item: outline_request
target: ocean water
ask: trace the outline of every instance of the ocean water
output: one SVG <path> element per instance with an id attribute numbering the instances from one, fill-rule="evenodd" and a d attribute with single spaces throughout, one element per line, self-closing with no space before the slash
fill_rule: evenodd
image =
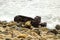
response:
<path id="1" fill-rule="evenodd" d="M 0 20 L 3 21 L 8 21 L 8 22 L 13 20 L 16 15 L 21 15 L 28 16 L 34 18 L 36 16 L 41 16 L 42 18 L 41 22 L 42 21 L 43 22 L 47 22 L 47 28 L 52 29 L 54 29 L 57 24 L 60 24 L 60 0 L 0 0 Z"/>

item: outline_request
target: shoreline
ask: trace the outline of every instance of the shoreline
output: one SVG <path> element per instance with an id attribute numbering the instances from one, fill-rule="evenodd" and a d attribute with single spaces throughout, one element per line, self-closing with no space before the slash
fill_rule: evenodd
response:
<path id="1" fill-rule="evenodd" d="M 33 27 L 35 26 L 30 26 L 31 28 L 24 26 L 26 27 L 22 27 L 19 25 L 20 24 L 13 21 L 9 22 L 4 21 L 6 22 L 0 22 L 0 39 L 3 40 L 8 40 L 6 39 L 11 40 L 23 40 L 21 39 L 26 40 L 60 40 L 60 30 L 55 29 L 51 30 L 53 29 L 49 29 L 45 27 L 41 27 L 41 25 L 39 28 Z"/>
<path id="2" fill-rule="evenodd" d="M 13 21 L 7 22 L 7 21 L 0 21 L 0 38 L 1 40 L 60 40 L 60 25 L 56 25 L 55 29 L 48 29 L 46 26 L 47 24 L 46 23 L 40 23 L 40 21 L 41 19 L 39 19 L 40 17 L 35 17 L 35 19 L 31 20 L 31 18 L 27 17 L 26 18 L 25 17 L 22 17 L 22 19 L 21 18 L 19 19 L 19 16 L 17 17 L 18 19 L 15 18 L 14 19 L 17 19 Z M 35 23 L 38 23 L 38 24 L 35 25 Z M 37 20 L 36 22 L 35 20 Z M 26 20 L 26 19 L 28 19 Z M 33 22 L 31 23 L 31 22 Z M 20 16 L 21 17 L 21 16 Z M 24 18 L 25 18 L 25 19 Z M 30 19 L 30 20 L 29 19 Z M 27 20 L 28 20 L 28 21 Z M 23 22 L 24 21 L 24 22 Z M 39 23 L 40 23 L 40 24 Z"/>

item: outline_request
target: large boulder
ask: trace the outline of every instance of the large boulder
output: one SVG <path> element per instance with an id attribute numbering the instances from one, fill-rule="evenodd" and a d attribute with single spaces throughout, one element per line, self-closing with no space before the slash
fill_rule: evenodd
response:
<path id="1" fill-rule="evenodd" d="M 33 20 L 33 18 L 25 16 L 19 15 L 18 15 L 14 17 L 14 21 L 17 22 L 25 22 L 31 20 Z"/>

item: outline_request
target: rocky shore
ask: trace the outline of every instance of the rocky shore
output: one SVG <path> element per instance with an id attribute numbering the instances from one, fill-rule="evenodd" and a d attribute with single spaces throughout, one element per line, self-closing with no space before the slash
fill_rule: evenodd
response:
<path id="1" fill-rule="evenodd" d="M 7 22 L 5 21 L 0 21 L 0 40 L 60 40 L 60 25 L 56 25 L 55 29 L 49 29 L 45 26 L 47 26 L 47 23 L 46 22 L 42 23 L 41 21 L 41 17 L 37 16 L 34 18 L 33 18 L 22 16 L 18 15 L 20 16 L 16 16 L 14 19 L 14 21 Z"/>

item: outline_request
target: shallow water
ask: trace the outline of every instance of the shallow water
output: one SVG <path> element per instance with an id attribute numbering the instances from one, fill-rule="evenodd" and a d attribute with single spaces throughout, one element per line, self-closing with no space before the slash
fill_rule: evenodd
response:
<path id="1" fill-rule="evenodd" d="M 13 20 L 14 16 L 19 15 L 23 15 L 31 17 L 35 18 L 34 17 L 36 16 L 37 16 L 37 15 L 42 17 L 42 22 L 47 22 L 48 23 L 47 26 L 48 28 L 53 29 L 54 29 L 54 28 L 56 24 L 60 24 L 60 0 L 0 0 L 0 20 L 2 21 L 7 20 L 5 21 L 9 21 Z"/>

